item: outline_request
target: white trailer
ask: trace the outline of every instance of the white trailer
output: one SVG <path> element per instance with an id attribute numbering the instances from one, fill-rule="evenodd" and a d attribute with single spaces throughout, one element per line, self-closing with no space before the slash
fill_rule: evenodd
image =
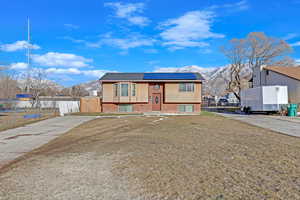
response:
<path id="1" fill-rule="evenodd" d="M 281 110 L 283 106 L 288 104 L 288 90 L 287 86 L 262 86 L 260 87 L 251 88 L 244 90 L 241 91 L 241 109 L 245 112 L 253 112 L 251 111 L 258 112 L 277 112 Z"/>

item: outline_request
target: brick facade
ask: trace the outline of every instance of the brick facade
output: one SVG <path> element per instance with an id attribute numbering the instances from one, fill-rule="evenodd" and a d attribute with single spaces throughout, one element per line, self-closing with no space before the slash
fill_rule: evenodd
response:
<path id="1" fill-rule="evenodd" d="M 152 112 L 154 109 L 153 102 L 155 103 L 153 98 L 155 94 L 159 94 L 160 96 L 160 110 L 161 112 L 170 113 L 178 113 L 178 106 L 181 105 L 193 105 L 194 107 L 194 112 L 200 112 L 201 110 L 201 98 L 199 102 L 199 103 L 192 102 L 192 103 L 185 102 L 171 103 L 165 102 L 165 90 L 164 83 L 149 83 L 148 92 L 148 103 L 144 103 L 122 102 L 125 104 L 131 104 L 133 107 L 133 112 L 139 113 L 148 112 Z M 118 112 L 118 103 L 107 102 L 103 102 L 102 105 L 102 111 L 105 113 L 113 113 Z"/>
<path id="2" fill-rule="evenodd" d="M 133 106 L 133 112 L 138 113 L 148 112 L 152 112 L 152 104 L 148 103 L 150 104 L 132 104 Z M 173 104 L 175 103 L 170 104 L 166 104 L 162 103 L 162 107 L 161 112 L 172 113 L 178 113 L 178 106 L 183 104 Z M 102 105 L 102 111 L 105 113 L 114 113 L 118 112 L 118 105 L 120 104 L 109 103 L 105 103 L 103 104 Z M 201 105 L 200 103 L 198 104 L 188 104 L 190 105 L 194 105 L 194 112 L 201 112 Z"/>

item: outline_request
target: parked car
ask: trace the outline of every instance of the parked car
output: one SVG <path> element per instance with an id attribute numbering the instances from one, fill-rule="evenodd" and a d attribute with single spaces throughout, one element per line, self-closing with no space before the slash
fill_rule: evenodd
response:
<path id="1" fill-rule="evenodd" d="M 220 106 L 225 106 L 229 104 L 227 103 L 229 103 L 227 99 L 219 99 L 218 104 Z"/>

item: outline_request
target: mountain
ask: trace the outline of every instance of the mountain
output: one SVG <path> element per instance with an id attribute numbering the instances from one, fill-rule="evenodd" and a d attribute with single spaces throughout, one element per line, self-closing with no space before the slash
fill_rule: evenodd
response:
<path id="1" fill-rule="evenodd" d="M 84 83 L 77 85 L 82 87 L 89 92 L 94 91 L 92 90 L 96 90 L 99 91 L 100 89 L 100 85 L 98 80 L 94 80 L 96 81 L 92 81 L 85 83 Z"/>
<path id="2" fill-rule="evenodd" d="M 205 94 L 209 94 L 218 96 L 222 96 L 226 93 L 227 83 L 230 78 L 231 74 L 231 70 L 230 69 L 231 65 L 227 65 L 218 67 L 214 67 L 204 68 L 196 65 L 193 65 L 189 66 L 185 66 L 178 68 L 174 68 L 170 67 L 166 68 L 160 68 L 155 70 L 155 72 L 198 72 L 202 75 L 205 80 L 203 84 L 203 93 Z M 246 80 L 250 80 L 252 76 L 252 69 L 248 66 L 246 66 L 241 72 L 241 77 Z"/>
<path id="3" fill-rule="evenodd" d="M 212 67 L 206 68 L 195 65 L 191 65 L 189 66 L 185 66 L 177 68 L 175 67 L 159 68 L 154 71 L 155 72 L 199 72 L 203 77 L 205 79 L 203 89 L 204 87 L 204 92 L 209 92 L 210 94 L 217 95 L 224 95 L 227 86 L 226 82 L 230 79 L 230 73 L 231 75 L 230 68 L 231 65 L 220 66 L 218 67 Z M 89 91 L 96 90 L 100 90 L 100 86 L 98 80 L 94 81 L 91 81 L 86 83 L 80 84 L 78 85 Z M 242 70 L 241 74 L 242 78 L 249 80 L 252 76 L 252 72 L 251 68 L 247 66 Z"/>

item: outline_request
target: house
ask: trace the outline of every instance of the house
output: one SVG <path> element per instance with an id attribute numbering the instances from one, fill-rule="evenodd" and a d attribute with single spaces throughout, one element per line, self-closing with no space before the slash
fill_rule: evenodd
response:
<path id="1" fill-rule="evenodd" d="M 100 83 L 102 86 L 102 112 L 146 112 L 159 111 L 167 113 L 186 112 L 200 112 L 201 108 L 201 97 L 202 81 L 205 79 L 198 73 L 107 73 L 100 79 Z"/>
<path id="2" fill-rule="evenodd" d="M 262 66 L 254 69 L 253 74 L 253 87 L 264 86 L 279 85 L 288 86 L 288 89 L 289 103 L 294 103 L 299 104 L 300 102 L 300 67 L 289 67 L 269 66 Z"/>

